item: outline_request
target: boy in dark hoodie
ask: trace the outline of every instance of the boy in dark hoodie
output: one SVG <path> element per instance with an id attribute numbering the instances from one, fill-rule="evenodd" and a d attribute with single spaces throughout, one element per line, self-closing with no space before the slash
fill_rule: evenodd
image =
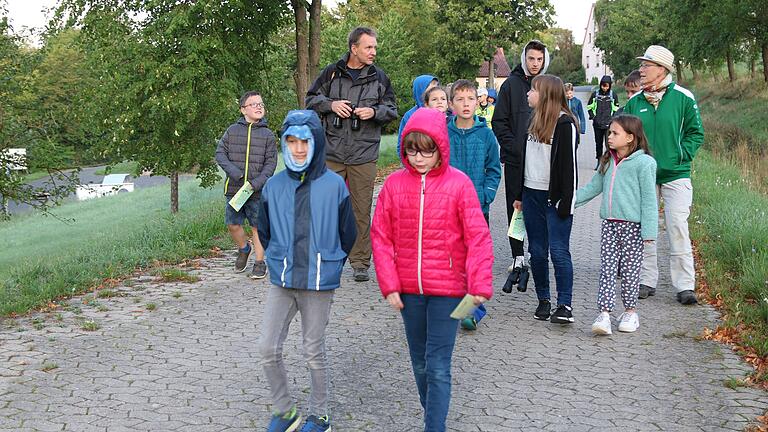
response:
<path id="1" fill-rule="evenodd" d="M 406 112 L 403 116 L 400 123 L 398 132 L 397 153 L 400 156 L 402 133 L 408 120 L 415 111 L 419 108 L 424 107 L 424 93 L 430 88 L 439 85 L 439 79 L 430 75 L 420 75 L 413 80 L 413 94 L 415 105 Z"/>
<path id="2" fill-rule="evenodd" d="M 325 134 L 318 115 L 312 110 L 295 110 L 288 113 L 281 130 L 281 141 L 286 169 L 273 177 L 264 186 L 259 209 L 258 232 L 266 251 L 266 259 L 272 282 L 264 309 L 260 344 L 261 362 L 271 390 L 274 412 L 268 428 L 269 432 L 295 431 L 302 421 L 288 390 L 288 379 L 283 361 L 282 353 L 289 326 L 297 312 L 301 314 L 303 346 L 310 373 L 309 416 L 301 431 L 320 432 L 330 430 L 330 420 L 328 408 L 329 378 L 325 347 L 325 330 L 328 323 L 334 290 L 339 287 L 343 265 L 356 240 L 357 233 L 348 190 L 342 177 L 326 168 L 325 149 Z"/>
<path id="3" fill-rule="evenodd" d="M 235 271 L 239 273 L 245 270 L 251 253 L 255 251 L 255 260 L 250 276 L 257 280 L 266 277 L 267 268 L 264 262 L 264 251 L 257 233 L 257 212 L 260 193 L 263 186 L 276 169 L 276 148 L 275 137 L 264 118 L 266 111 L 261 95 L 255 91 L 247 91 L 240 99 L 239 104 L 242 117 L 227 129 L 218 143 L 215 155 L 216 161 L 226 173 L 225 194 L 227 201 L 225 213 L 225 222 L 232 238 L 238 246 L 238 253 L 235 263 Z M 228 202 L 244 185 L 252 187 L 252 193 L 238 211 Z M 252 242 L 249 242 L 242 226 L 247 218 L 252 229 Z"/>
<path id="4" fill-rule="evenodd" d="M 534 77 L 545 73 L 550 63 L 548 50 L 541 41 L 531 40 L 524 48 L 520 56 L 520 62 L 500 88 L 492 120 L 492 128 L 500 147 L 500 155 L 503 169 L 507 215 L 510 223 L 514 212 L 513 204 L 515 200 L 513 191 L 522 189 L 522 159 L 527 138 L 528 128 L 532 110 L 528 104 L 527 95 L 531 88 L 531 81 Z M 508 268 L 509 274 L 504 291 L 509 293 L 515 284 L 520 292 L 527 290 L 528 268 L 525 262 L 523 241 L 509 237 L 513 261 Z"/>
<path id="5" fill-rule="evenodd" d="M 600 159 L 606 148 L 606 142 L 607 134 L 613 115 L 619 108 L 617 95 L 612 90 L 612 78 L 606 74 L 600 81 L 600 88 L 592 93 L 587 106 L 589 117 L 593 122 L 594 133 L 597 164 L 595 170 L 598 168 Z"/>

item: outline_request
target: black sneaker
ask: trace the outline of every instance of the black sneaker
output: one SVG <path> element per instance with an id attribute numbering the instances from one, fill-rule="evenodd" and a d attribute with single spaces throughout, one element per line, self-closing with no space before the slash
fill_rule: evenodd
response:
<path id="1" fill-rule="evenodd" d="M 558 305 L 554 313 L 550 318 L 550 322 L 560 324 L 569 324 L 575 321 L 572 314 L 572 310 L 571 306 L 565 305 Z"/>
<path id="2" fill-rule="evenodd" d="M 684 305 L 694 305 L 698 303 L 697 298 L 693 290 L 685 290 L 677 293 L 677 301 Z"/>
<path id="3" fill-rule="evenodd" d="M 644 299 L 650 296 L 654 296 L 655 294 L 656 289 L 646 285 L 641 284 L 640 287 L 638 297 L 640 299 Z"/>
<path id="4" fill-rule="evenodd" d="M 247 245 L 247 249 L 239 249 L 234 268 L 235 272 L 240 273 L 245 271 L 249 259 L 253 249 L 249 242 Z"/>
<path id="5" fill-rule="evenodd" d="M 551 310 L 551 304 L 549 300 L 539 300 L 539 304 L 534 315 L 534 319 L 539 320 L 545 321 L 550 318 Z"/>
<path id="6" fill-rule="evenodd" d="M 369 277 L 368 270 L 364 268 L 357 268 L 353 269 L 353 276 L 355 281 L 358 282 L 364 282 L 369 280 Z"/>
<path id="7" fill-rule="evenodd" d="M 256 260 L 253 265 L 251 273 L 249 278 L 256 279 L 263 279 L 267 274 L 267 267 L 265 261 L 261 260 Z"/>

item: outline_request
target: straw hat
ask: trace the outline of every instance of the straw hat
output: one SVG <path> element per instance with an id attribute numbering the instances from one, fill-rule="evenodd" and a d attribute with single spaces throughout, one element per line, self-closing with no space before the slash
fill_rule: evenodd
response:
<path id="1" fill-rule="evenodd" d="M 664 67 L 670 72 L 673 72 L 674 68 L 674 57 L 673 53 L 663 46 L 656 45 L 652 45 L 648 47 L 643 56 L 637 57 L 638 60 L 644 60 L 649 61 Z"/>

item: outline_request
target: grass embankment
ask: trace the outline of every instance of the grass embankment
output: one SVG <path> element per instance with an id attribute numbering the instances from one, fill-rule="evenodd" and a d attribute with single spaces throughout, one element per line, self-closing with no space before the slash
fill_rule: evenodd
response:
<path id="1" fill-rule="evenodd" d="M 723 315 L 723 322 L 719 329 L 707 332 L 706 336 L 738 345 L 737 350 L 758 369 L 752 380 L 764 385 L 768 384 L 768 165 L 768 131 L 765 127 L 768 122 L 768 113 L 764 108 L 768 99 L 768 91 L 763 84 L 741 82 L 734 85 L 720 82 L 703 82 L 693 86 L 699 102 L 705 127 L 706 141 L 694 164 L 694 205 L 690 225 L 700 258 L 699 267 L 707 286 L 709 301 L 719 307 Z"/>
<path id="2" fill-rule="evenodd" d="M 80 293 L 104 285 L 106 281 L 126 277 L 138 269 L 145 269 L 160 263 L 174 263 L 209 254 L 213 247 L 231 248 L 232 245 L 223 222 L 223 201 L 221 184 L 211 189 L 200 189 L 196 179 L 180 183 L 180 211 L 176 216 L 169 213 L 169 185 L 140 189 L 134 192 L 80 202 L 68 202 L 53 211 L 59 219 L 36 214 L 15 216 L 9 221 L 0 223 L 0 235 L 4 246 L 0 251 L 0 316 L 23 313 L 48 304 L 52 300 Z M 384 136 L 382 140 L 379 168 L 384 169 L 397 163 L 395 136 Z M 179 276 L 164 272 L 157 274 L 166 279 Z M 278 171 L 284 167 L 282 155 L 278 155 Z"/>

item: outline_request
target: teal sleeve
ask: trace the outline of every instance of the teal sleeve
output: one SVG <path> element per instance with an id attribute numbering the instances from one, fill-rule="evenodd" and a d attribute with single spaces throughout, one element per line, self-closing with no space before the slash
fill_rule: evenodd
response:
<path id="1" fill-rule="evenodd" d="M 576 191 L 576 201 L 575 205 L 577 208 L 583 206 L 602 192 L 604 179 L 605 175 L 598 171 L 595 174 L 587 185 L 580 188 Z"/>

